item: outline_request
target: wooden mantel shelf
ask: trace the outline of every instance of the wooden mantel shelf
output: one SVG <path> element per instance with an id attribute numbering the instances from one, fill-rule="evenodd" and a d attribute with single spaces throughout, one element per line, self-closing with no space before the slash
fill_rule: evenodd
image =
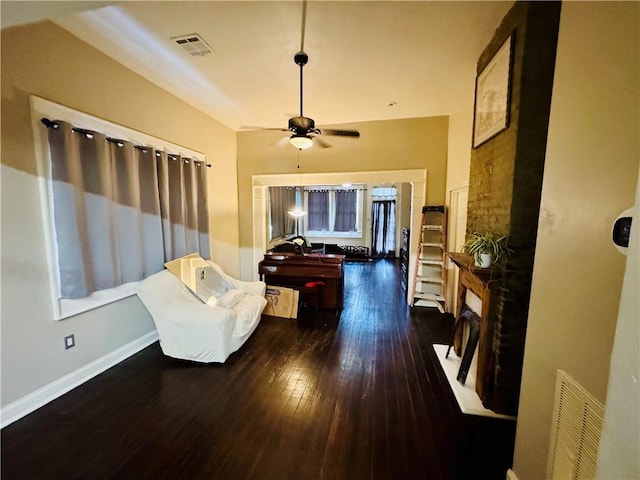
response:
<path id="1" fill-rule="evenodd" d="M 490 267 L 486 268 L 476 267 L 472 256 L 464 253 L 448 252 L 446 254 L 456 266 L 462 269 L 468 270 L 482 281 L 490 281 L 499 278 L 501 275 L 501 269 Z"/>

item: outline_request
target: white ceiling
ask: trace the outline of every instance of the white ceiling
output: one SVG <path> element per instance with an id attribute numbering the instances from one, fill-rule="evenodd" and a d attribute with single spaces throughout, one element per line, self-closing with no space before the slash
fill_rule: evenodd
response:
<path id="1" fill-rule="evenodd" d="M 235 130 L 247 125 L 266 127 L 285 127 L 288 118 L 299 111 L 299 67 L 293 63 L 293 55 L 300 49 L 302 1 L 188 1 L 170 2 L 143 1 L 139 2 L 113 2 L 108 6 L 55 17 L 56 23 L 144 77 Z M 304 69 L 304 114 L 315 119 L 319 126 L 362 121 L 445 115 L 471 108 L 476 61 L 513 2 L 351 1 L 313 1 L 308 2 L 304 50 L 309 54 L 309 63 Z M 191 57 L 174 43 L 170 38 L 197 32 L 216 52 L 202 57 Z M 45 2 L 62 6 L 69 2 Z"/>

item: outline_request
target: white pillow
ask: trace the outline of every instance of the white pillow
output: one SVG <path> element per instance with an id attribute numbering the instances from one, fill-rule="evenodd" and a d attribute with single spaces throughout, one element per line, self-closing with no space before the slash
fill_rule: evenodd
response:
<path id="1" fill-rule="evenodd" d="M 195 269 L 195 279 L 196 295 L 204 301 L 208 301 L 209 297 L 214 297 L 218 299 L 224 295 L 228 291 L 233 288 L 231 283 L 213 267 L 199 267 Z"/>
<path id="2" fill-rule="evenodd" d="M 233 286 L 226 278 L 221 268 L 212 262 L 205 261 L 196 252 L 165 263 L 168 270 L 184 283 L 193 294 L 204 303 L 208 303 L 209 298 L 214 297 L 214 302 Z"/>
<path id="3" fill-rule="evenodd" d="M 235 307 L 242 299 L 246 295 L 242 290 L 234 289 L 230 289 L 221 296 L 217 298 L 213 296 L 209 297 L 206 303 L 212 306 L 214 305 L 219 307 L 231 309 Z"/>

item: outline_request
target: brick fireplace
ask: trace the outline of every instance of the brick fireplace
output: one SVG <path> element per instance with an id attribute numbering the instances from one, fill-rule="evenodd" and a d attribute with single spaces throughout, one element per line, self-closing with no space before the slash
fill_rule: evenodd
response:
<path id="1" fill-rule="evenodd" d="M 478 60 L 477 71 L 481 72 L 508 38 L 513 34 L 509 113 L 509 123 L 506 129 L 472 150 L 471 159 L 467 220 L 467 233 L 491 231 L 508 236 L 510 245 L 515 251 L 500 268 L 500 279 L 495 286 L 495 304 L 492 337 L 489 341 L 491 363 L 486 391 L 485 406 L 497 412 L 512 415 L 517 413 L 537 229 L 552 89 L 560 10 L 560 2 L 516 2 L 507 14 Z"/>

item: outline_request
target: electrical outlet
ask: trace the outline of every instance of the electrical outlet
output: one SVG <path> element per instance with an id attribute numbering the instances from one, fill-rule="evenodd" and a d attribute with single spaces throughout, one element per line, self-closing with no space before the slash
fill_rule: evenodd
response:
<path id="1" fill-rule="evenodd" d="M 69 349 L 75 346 L 75 338 L 74 334 L 70 334 L 72 335 L 65 336 L 64 339 L 65 346 L 65 350 Z"/>

